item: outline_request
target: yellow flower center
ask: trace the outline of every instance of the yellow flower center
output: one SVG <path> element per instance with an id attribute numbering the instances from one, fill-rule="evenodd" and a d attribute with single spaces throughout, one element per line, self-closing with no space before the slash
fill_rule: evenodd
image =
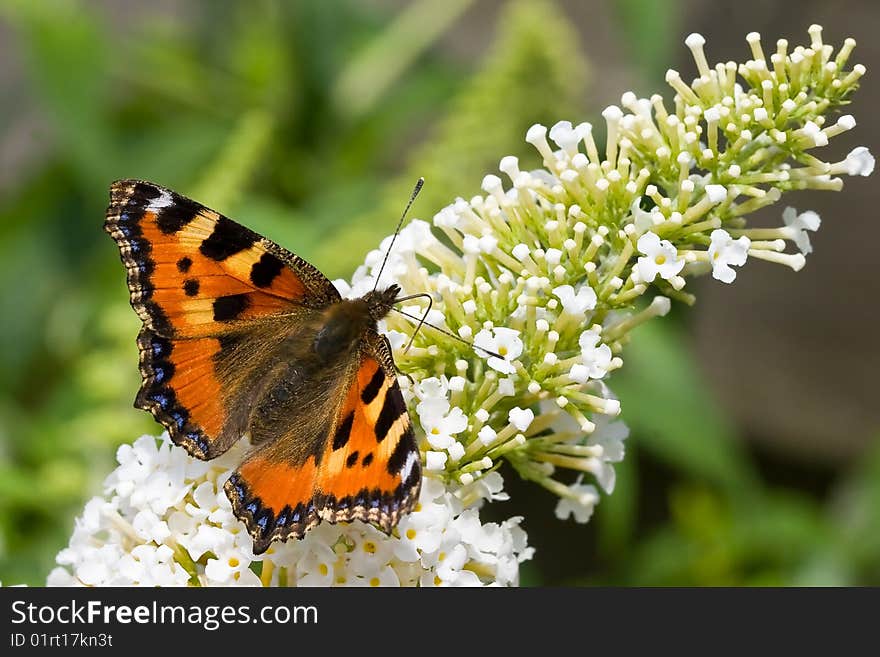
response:
<path id="1" fill-rule="evenodd" d="M 320 563 L 318 567 L 319 572 L 322 576 L 326 576 L 328 574 L 329 570 L 327 565 L 323 563 Z"/>
<path id="2" fill-rule="evenodd" d="M 657 255 L 655 259 L 655 263 L 658 265 L 664 265 L 666 261 L 666 257 L 663 255 Z"/>
<path id="3" fill-rule="evenodd" d="M 434 435 L 438 435 L 440 433 L 438 428 L 436 427 L 435 427 L 431 429 L 431 433 Z"/>
<path id="4" fill-rule="evenodd" d="M 508 352 L 508 351 L 507 347 L 502 345 L 498 347 L 498 354 L 502 356 L 506 356 Z"/>
<path id="5" fill-rule="evenodd" d="M 231 568 L 235 568 L 239 566 L 239 562 L 240 563 L 238 559 L 234 557 L 231 557 L 228 562 L 228 564 Z"/>
<path id="6" fill-rule="evenodd" d="M 378 577 L 373 577 L 369 582 L 371 587 L 377 587 L 380 585 L 380 581 Z"/>
<path id="7" fill-rule="evenodd" d="M 377 547 L 375 543 L 370 541 L 366 541 L 363 545 L 363 550 L 369 554 L 373 554 L 377 551 Z"/>
<path id="8" fill-rule="evenodd" d="M 434 582 L 435 586 L 439 586 L 442 584 L 442 580 L 439 576 L 435 575 Z"/>
<path id="9" fill-rule="evenodd" d="M 414 540 L 417 535 L 417 533 L 415 529 L 409 528 L 406 532 L 406 537 L 410 540 Z"/>

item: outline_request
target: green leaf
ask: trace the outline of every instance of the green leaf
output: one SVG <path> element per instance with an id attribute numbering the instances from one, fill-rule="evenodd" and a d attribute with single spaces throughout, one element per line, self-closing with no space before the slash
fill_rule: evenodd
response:
<path id="1" fill-rule="evenodd" d="M 627 552 L 635 533 L 638 513 L 639 478 L 634 451 L 635 447 L 631 444 L 626 447 L 625 459 L 613 465 L 616 472 L 616 481 L 613 494 L 602 497 L 601 503 L 597 506 L 594 521 L 598 526 L 598 534 L 599 547 L 603 555 L 620 559 L 622 554 Z"/>
<path id="2" fill-rule="evenodd" d="M 375 245 L 390 232 L 418 177 L 424 177 L 427 181 L 413 209 L 413 216 L 428 219 L 458 196 L 477 194 L 484 175 L 496 169 L 501 156 L 509 154 L 522 156 L 525 169 L 536 160 L 533 150 L 523 141 L 527 129 L 536 122 L 549 123 L 583 114 L 582 105 L 588 67 L 578 50 L 576 34 L 553 2 L 516 0 L 506 6 L 499 20 L 498 37 L 480 70 L 452 101 L 447 114 L 428 140 L 417 149 L 404 173 L 387 185 L 376 208 L 363 214 L 355 223 L 362 243 Z M 331 243 L 326 250 L 336 251 Z"/>
<path id="3" fill-rule="evenodd" d="M 860 570 L 865 575 L 857 580 L 861 583 L 880 584 L 880 442 L 876 438 L 874 443 L 857 463 L 835 493 L 827 510 L 827 514 L 835 539 L 835 551 L 838 559 Z"/>
<path id="4" fill-rule="evenodd" d="M 682 336 L 670 321 L 655 320 L 637 330 L 631 343 L 625 349 L 623 355 L 625 366 L 608 382 L 621 399 L 623 420 L 634 430 L 630 440 L 663 461 L 690 474 L 739 490 L 756 488 L 756 474 L 736 438 L 734 430 L 712 397 Z"/>
<path id="5" fill-rule="evenodd" d="M 243 192 L 254 173 L 260 165 L 263 154 L 269 145 L 273 124 L 273 120 L 268 112 L 256 109 L 245 113 L 241 116 L 221 151 L 208 166 L 192 195 L 212 207 L 224 207 L 231 206 Z"/>
<path id="6" fill-rule="evenodd" d="M 817 506 L 805 497 L 785 491 L 760 492 L 745 498 L 723 493 L 703 485 L 688 484 L 674 488 L 670 497 L 671 521 L 640 541 L 634 554 L 622 567 L 628 583 L 640 585 L 779 585 L 827 583 L 833 572 L 826 567 L 821 582 L 803 579 L 812 566 L 821 563 L 830 564 L 828 557 L 828 535 Z M 812 575 L 819 576 L 815 567 Z"/>
<path id="7" fill-rule="evenodd" d="M 218 152 L 218 145 L 222 145 L 230 130 L 228 122 L 209 121 L 202 117 L 191 115 L 181 115 L 173 121 L 158 123 L 147 128 L 141 127 L 128 131 L 120 141 L 122 148 L 112 179 L 127 177 L 154 181 L 184 192 L 201 170 L 212 163 Z M 103 194 L 109 185 L 109 179 L 100 187 Z"/>
<path id="8" fill-rule="evenodd" d="M 435 42 L 461 15 L 472 4 L 474 0 L 449 0 L 439 3 L 429 0 L 420 0 L 410 4 L 398 14 L 386 29 L 353 57 L 339 76 L 332 91 L 337 112 L 350 120 L 360 117 L 373 109 L 392 85 L 399 79 L 421 54 Z"/>
<path id="9" fill-rule="evenodd" d="M 111 55 L 105 35 L 111 31 L 99 21 L 94 12 L 72 0 L 54 0 L 46 2 L 11 2 L 0 8 L 18 34 L 25 53 L 24 61 L 41 102 L 41 110 L 53 122 L 54 138 L 61 144 L 72 159 L 81 180 L 88 186 L 111 179 L 114 143 L 107 115 L 112 90 L 107 72 Z"/>
<path id="10" fill-rule="evenodd" d="M 620 40 L 628 46 L 633 62 L 647 80 L 662 80 L 668 63 L 673 60 L 672 55 L 675 44 L 673 37 L 679 33 L 680 2 L 676 0 L 617 0 L 615 8 L 618 16 L 617 27 L 622 32 Z"/>

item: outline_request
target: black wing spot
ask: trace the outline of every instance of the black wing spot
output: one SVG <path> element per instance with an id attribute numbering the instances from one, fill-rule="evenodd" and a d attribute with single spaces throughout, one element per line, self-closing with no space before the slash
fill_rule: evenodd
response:
<path id="1" fill-rule="evenodd" d="M 395 381 L 386 394 L 382 408 L 376 422 L 375 429 L 376 440 L 381 443 L 387 435 L 396 420 L 407 411 L 397 382 Z"/>
<path id="2" fill-rule="evenodd" d="M 255 286 L 262 288 L 270 286 L 273 281 L 281 272 L 284 266 L 283 262 L 275 256 L 269 253 L 264 253 L 259 260 L 253 264 L 250 276 L 251 280 Z"/>
<path id="3" fill-rule="evenodd" d="M 370 404 L 377 396 L 385 379 L 384 371 L 379 366 L 369 382 L 364 388 L 361 394 L 361 398 L 364 404 Z"/>
<path id="4" fill-rule="evenodd" d="M 175 233 L 181 230 L 195 218 L 203 206 L 191 200 L 179 196 L 175 196 L 171 204 L 159 209 L 156 220 L 157 225 L 163 234 L 170 234 Z"/>
<path id="5" fill-rule="evenodd" d="M 286 505 L 279 513 L 276 519 L 275 524 L 276 527 L 282 527 L 286 526 L 292 513 L 291 505 Z"/>
<path id="6" fill-rule="evenodd" d="M 184 256 L 178 260 L 176 264 L 179 272 L 183 273 L 187 273 L 192 265 L 192 261 L 190 257 Z"/>
<path id="7" fill-rule="evenodd" d="M 406 462 L 407 457 L 413 450 L 413 446 L 412 441 L 408 440 L 405 433 L 398 442 L 391 455 L 387 464 L 387 470 L 389 474 L 396 475 L 400 474 Z"/>
<path id="8" fill-rule="evenodd" d="M 198 280 L 194 279 L 187 279 L 184 284 L 183 288 L 186 295 L 191 297 L 197 295 L 200 288 L 200 284 Z"/>
<path id="9" fill-rule="evenodd" d="M 244 312 L 250 304 L 250 300 L 246 294 L 238 294 L 234 295 L 229 295 L 217 298 L 213 303 L 214 321 L 227 321 L 235 319 Z"/>
<path id="10" fill-rule="evenodd" d="M 368 467 L 372 462 L 374 458 L 372 451 L 365 456 L 364 457 L 362 461 L 362 467 Z"/>
<path id="11" fill-rule="evenodd" d="M 359 456 L 359 452 L 355 451 L 349 455 L 346 460 L 346 467 L 351 468 L 357 463 Z"/>
<path id="12" fill-rule="evenodd" d="M 143 261 L 147 259 L 152 252 L 152 246 L 147 240 L 139 238 L 142 234 L 139 230 L 136 236 L 129 238 L 129 251 L 132 258 L 136 261 Z"/>
<path id="13" fill-rule="evenodd" d="M 153 301 L 146 301 L 142 304 L 151 321 L 151 328 L 157 333 L 163 335 L 172 336 L 175 332 L 173 327 L 167 316 L 159 305 Z"/>
<path id="14" fill-rule="evenodd" d="M 353 421 L 354 412 L 352 410 L 346 417 L 341 424 L 338 425 L 334 436 L 333 445 L 333 450 L 338 450 L 346 445 L 350 437 Z"/>
<path id="15" fill-rule="evenodd" d="M 135 205 L 144 200 L 148 202 L 160 196 L 162 192 L 155 186 L 147 183 L 139 182 L 134 187 L 132 191 L 132 195 L 128 202 L 131 205 Z"/>
<path id="16" fill-rule="evenodd" d="M 200 253 L 216 261 L 222 261 L 250 247 L 257 241 L 258 237 L 255 233 L 239 225 L 227 218 L 221 216 L 217 222 L 212 233 L 200 246 Z"/>
<path id="17" fill-rule="evenodd" d="M 143 342 L 144 348 L 148 350 L 149 355 L 154 359 L 165 359 L 171 354 L 172 348 L 171 342 L 157 335 L 148 333 Z"/>

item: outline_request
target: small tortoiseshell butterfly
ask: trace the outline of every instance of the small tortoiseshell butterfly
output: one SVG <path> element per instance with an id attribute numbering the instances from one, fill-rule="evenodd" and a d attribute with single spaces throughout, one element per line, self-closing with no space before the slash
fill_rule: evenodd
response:
<path id="1" fill-rule="evenodd" d="M 167 429 L 173 441 L 197 459 L 210 460 L 224 453 L 246 433 L 254 447 L 224 486 L 235 513 L 248 527 L 256 553 L 264 552 L 272 541 L 301 537 L 318 522 L 369 521 L 389 534 L 401 516 L 415 506 L 421 483 L 419 451 L 398 383 L 390 346 L 376 326 L 398 300 L 399 286 L 369 292 L 358 299 L 345 299 L 319 270 L 284 248 L 200 204 L 153 183 L 123 179 L 112 184 L 104 228 L 117 242 L 126 268 L 131 304 L 144 324 L 137 339 L 143 381 L 134 405 L 149 412 Z"/>

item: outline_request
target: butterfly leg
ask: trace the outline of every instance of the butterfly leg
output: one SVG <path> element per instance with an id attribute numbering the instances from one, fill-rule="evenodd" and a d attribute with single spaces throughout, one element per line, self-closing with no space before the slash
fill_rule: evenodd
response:
<path id="1" fill-rule="evenodd" d="M 414 379 L 407 373 L 403 371 L 399 368 L 395 361 L 394 368 L 397 374 L 403 376 L 407 378 L 411 385 L 415 385 Z M 389 340 L 384 334 L 380 336 L 384 342 L 389 354 L 392 353 L 392 348 L 391 344 Z"/>

